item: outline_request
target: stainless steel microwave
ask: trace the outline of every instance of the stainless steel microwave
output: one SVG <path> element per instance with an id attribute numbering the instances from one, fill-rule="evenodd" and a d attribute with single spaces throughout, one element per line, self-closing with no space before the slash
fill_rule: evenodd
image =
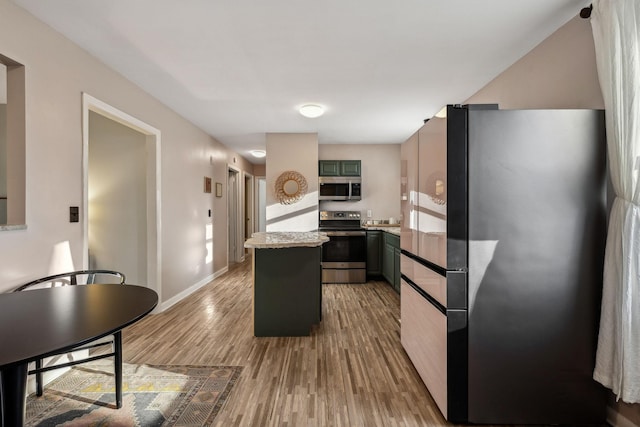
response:
<path id="1" fill-rule="evenodd" d="M 361 200 L 361 177 L 346 177 L 342 176 L 338 177 L 329 177 L 323 176 L 319 178 L 319 200 L 331 200 L 338 201 Z"/>

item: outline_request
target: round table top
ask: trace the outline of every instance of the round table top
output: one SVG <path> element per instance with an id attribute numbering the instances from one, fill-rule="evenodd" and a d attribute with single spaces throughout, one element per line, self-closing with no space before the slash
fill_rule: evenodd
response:
<path id="1" fill-rule="evenodd" d="M 27 362 L 76 347 L 113 333 L 139 320 L 153 310 L 158 301 L 158 296 L 153 290 L 140 286 L 116 284 L 92 284 L 30 290 L 0 294 L 0 367 L 4 367 Z"/>

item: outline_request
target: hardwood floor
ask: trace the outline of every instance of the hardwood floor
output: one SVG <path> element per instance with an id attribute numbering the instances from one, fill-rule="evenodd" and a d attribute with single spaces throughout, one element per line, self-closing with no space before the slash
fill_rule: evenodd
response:
<path id="1" fill-rule="evenodd" d="M 386 282 L 370 282 L 366 284 L 339 284 L 323 285 L 323 320 L 309 337 L 257 338 L 252 335 L 251 264 L 247 261 L 234 267 L 228 272 L 163 313 L 149 316 L 124 331 L 124 361 L 133 363 L 168 364 L 239 365 L 244 369 L 227 403 L 216 419 L 217 426 L 433 426 L 450 425 L 442 417 L 400 344 L 399 297 Z"/>

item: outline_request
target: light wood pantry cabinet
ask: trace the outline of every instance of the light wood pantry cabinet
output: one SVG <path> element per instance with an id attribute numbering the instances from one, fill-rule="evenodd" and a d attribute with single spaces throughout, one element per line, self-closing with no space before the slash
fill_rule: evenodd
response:
<path id="1" fill-rule="evenodd" d="M 413 356 L 413 362 L 416 369 L 445 418 L 448 418 L 447 346 L 447 316 L 427 302 L 417 291 L 402 280 L 401 289 L 401 316 L 403 329 L 401 337 L 402 344 L 408 354 Z"/>
<path id="2" fill-rule="evenodd" d="M 446 268 L 447 264 L 446 256 L 447 252 L 446 243 L 447 219 L 447 187 L 446 183 L 447 177 L 447 123 L 445 119 L 433 118 L 419 130 L 418 163 L 419 167 L 418 176 L 417 200 L 418 224 L 418 249 L 416 254 L 421 258 L 431 260 L 437 264 Z"/>
<path id="3" fill-rule="evenodd" d="M 419 214 L 417 202 L 418 196 L 418 132 L 415 132 L 407 141 L 401 145 L 401 235 L 400 248 L 413 253 L 417 252 L 418 232 L 418 214 Z"/>

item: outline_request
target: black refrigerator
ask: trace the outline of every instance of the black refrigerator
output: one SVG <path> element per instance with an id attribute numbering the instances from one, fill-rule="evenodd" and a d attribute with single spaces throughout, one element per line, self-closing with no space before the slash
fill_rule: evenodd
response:
<path id="1" fill-rule="evenodd" d="M 401 301 L 401 342 L 443 415 L 452 422 L 503 424 L 599 424 L 604 422 L 606 397 L 603 388 L 592 379 L 597 339 L 606 230 L 606 154 L 603 110 L 500 110 L 497 105 L 449 105 L 446 118 L 432 118 L 402 146 Z"/>

